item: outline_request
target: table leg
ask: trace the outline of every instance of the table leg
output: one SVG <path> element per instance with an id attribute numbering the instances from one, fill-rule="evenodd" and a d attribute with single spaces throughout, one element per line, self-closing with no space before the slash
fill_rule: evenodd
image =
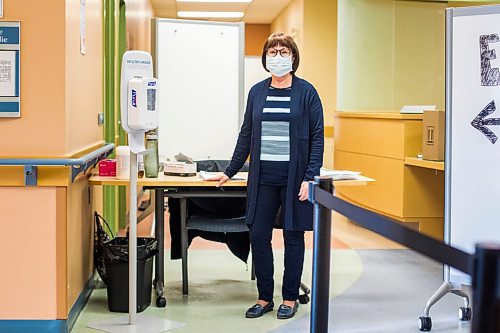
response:
<path id="1" fill-rule="evenodd" d="M 157 297 L 156 302 L 157 307 L 163 307 L 166 305 L 166 301 L 163 296 L 164 290 L 164 222 L 164 189 L 155 189 L 155 236 L 158 242 L 158 254 L 156 255 L 155 270 L 155 278 L 154 285 Z"/>
<path id="2" fill-rule="evenodd" d="M 187 254 L 188 245 L 188 241 L 187 218 L 187 198 L 180 198 L 180 203 L 181 225 L 181 239 L 182 249 L 181 247 L 182 255 L 182 285 L 183 295 L 188 295 L 188 273 L 187 260 L 188 252 Z"/>

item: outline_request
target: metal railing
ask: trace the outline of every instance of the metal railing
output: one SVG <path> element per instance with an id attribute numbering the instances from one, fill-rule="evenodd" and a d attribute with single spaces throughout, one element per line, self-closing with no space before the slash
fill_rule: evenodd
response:
<path id="1" fill-rule="evenodd" d="M 360 225 L 391 240 L 406 246 L 439 262 L 456 268 L 472 276 L 473 302 L 472 333 L 500 333 L 500 244 L 478 244 L 474 255 L 469 254 L 442 242 L 424 235 L 384 216 L 351 204 L 333 195 L 334 186 L 331 177 L 315 177 L 315 181 L 309 184 L 309 200 L 314 206 L 314 231 L 311 317 L 310 322 L 310 332 L 328 332 L 329 300 L 330 269 L 331 215 L 332 209 Z"/>
<path id="2" fill-rule="evenodd" d="M 25 186 L 37 186 L 38 174 L 38 166 L 71 166 L 71 181 L 73 182 L 80 172 L 86 172 L 91 167 L 98 163 L 102 159 L 110 155 L 115 146 L 114 144 L 109 143 L 81 157 L 77 158 L 14 158 L 0 159 L 0 166 L 24 166 Z"/>

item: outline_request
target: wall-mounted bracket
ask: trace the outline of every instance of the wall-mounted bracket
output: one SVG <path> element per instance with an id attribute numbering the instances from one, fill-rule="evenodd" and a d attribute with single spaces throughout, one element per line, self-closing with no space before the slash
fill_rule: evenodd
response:
<path id="1" fill-rule="evenodd" d="M 25 186 L 37 186 L 38 167 L 33 165 L 25 165 L 24 168 L 25 182 Z"/>

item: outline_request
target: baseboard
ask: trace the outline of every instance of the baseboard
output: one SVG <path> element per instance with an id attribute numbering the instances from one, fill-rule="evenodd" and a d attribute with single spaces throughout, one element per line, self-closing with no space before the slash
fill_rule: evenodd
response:
<path id="1" fill-rule="evenodd" d="M 67 320 L 0 320 L 0 333 L 31 333 L 35 332 L 40 333 L 68 333 L 67 328 Z"/>
<path id="2" fill-rule="evenodd" d="M 94 272 L 88 280 L 79 296 L 75 302 L 68 315 L 67 324 L 68 329 L 67 332 L 70 332 L 77 320 L 81 312 L 84 308 L 87 303 L 90 296 L 95 286 L 96 276 Z"/>

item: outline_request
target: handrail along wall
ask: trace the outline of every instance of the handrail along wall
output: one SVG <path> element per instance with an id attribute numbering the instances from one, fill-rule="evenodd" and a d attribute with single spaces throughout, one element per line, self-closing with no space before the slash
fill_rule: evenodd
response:
<path id="1" fill-rule="evenodd" d="M 33 159 L 25 158 L 14 158 L 0 159 L 0 166 L 24 166 L 25 184 L 27 186 L 37 186 L 38 174 L 38 166 L 71 166 L 71 182 L 73 182 L 80 173 L 85 172 L 100 161 L 110 155 L 116 145 L 109 143 L 79 158 L 31 158 Z"/>

